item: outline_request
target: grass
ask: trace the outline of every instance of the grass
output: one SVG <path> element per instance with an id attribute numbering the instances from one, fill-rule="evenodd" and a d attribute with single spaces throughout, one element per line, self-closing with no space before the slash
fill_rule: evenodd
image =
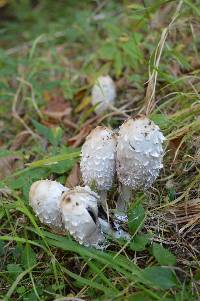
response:
<path id="1" fill-rule="evenodd" d="M 47 1 L 47 0 L 0 1 L 0 48 L 0 179 L 0 300 L 38 300 L 82 300 L 173 301 L 199 300 L 200 274 L 199 250 L 200 212 L 199 189 L 199 154 L 200 106 L 199 101 L 200 55 L 199 24 L 200 12 L 198 0 L 168 1 Z M 33 181 L 44 178 L 56 179 L 64 184 L 73 167 L 79 159 L 80 148 L 87 133 L 99 123 L 118 128 L 127 114 L 134 116 L 147 110 L 151 119 L 160 126 L 167 139 L 165 146 L 164 168 L 159 178 L 149 192 L 137 192 L 129 212 L 129 221 L 126 226 L 132 236 L 131 242 L 110 239 L 107 250 L 101 251 L 81 246 L 67 236 L 51 232 L 37 220 L 28 204 L 28 191 Z M 91 87 L 98 75 L 110 73 L 116 82 L 118 93 L 116 110 L 97 119 L 90 104 Z M 60 118 L 48 114 L 55 111 L 48 107 L 55 100 L 62 113 L 63 101 L 70 110 Z M 108 195 L 113 204 L 117 196 L 117 186 Z M 134 216 L 138 217 L 136 224 Z"/>

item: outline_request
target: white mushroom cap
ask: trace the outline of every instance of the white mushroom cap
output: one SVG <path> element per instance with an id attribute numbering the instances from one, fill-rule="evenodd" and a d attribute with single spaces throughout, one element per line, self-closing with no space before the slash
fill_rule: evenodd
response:
<path id="1" fill-rule="evenodd" d="M 157 125 L 146 117 L 142 116 L 135 119 L 131 118 L 124 122 L 120 128 L 119 133 L 117 144 L 117 174 L 120 182 L 124 185 L 129 187 L 134 190 L 141 189 L 146 189 L 152 185 L 152 184 L 158 176 L 160 170 L 163 166 L 162 162 L 163 158 L 163 149 L 162 144 L 165 139 L 162 133 Z"/>
<path id="2" fill-rule="evenodd" d="M 85 142 L 82 147 L 82 156 L 80 164 L 82 175 L 83 180 L 85 185 L 90 185 L 95 184 L 98 190 L 108 190 L 112 187 L 115 171 L 116 144 L 116 140 L 114 135 L 112 131 L 106 127 L 98 126 L 88 135 Z"/>
<path id="3" fill-rule="evenodd" d="M 102 235 L 98 219 L 98 211 L 97 202 L 99 197 L 95 192 L 91 191 L 89 187 L 77 187 L 69 191 L 64 193 L 61 198 L 61 209 L 63 222 L 67 231 L 81 244 L 88 246 L 93 246 L 98 247 L 99 243 L 103 241 L 103 235 Z"/>
<path id="4" fill-rule="evenodd" d="M 37 215 L 41 222 L 45 224 L 54 229 L 61 229 L 63 228 L 60 209 L 60 198 L 62 193 L 69 190 L 61 184 L 55 181 L 47 180 L 41 180 L 33 183 L 30 189 L 29 196 L 29 202 L 35 213 Z"/>
<path id="5" fill-rule="evenodd" d="M 92 102 L 93 106 L 97 105 L 95 109 L 96 114 L 100 115 L 110 108 L 111 105 L 113 107 L 116 96 L 116 91 L 115 84 L 111 77 L 107 75 L 108 76 L 100 76 L 93 87 L 92 92 Z"/>

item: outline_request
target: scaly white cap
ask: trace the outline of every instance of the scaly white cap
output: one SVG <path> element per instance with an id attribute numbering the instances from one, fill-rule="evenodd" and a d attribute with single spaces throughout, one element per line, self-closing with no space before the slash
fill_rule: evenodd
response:
<path id="1" fill-rule="evenodd" d="M 85 142 L 82 147 L 82 156 L 80 164 L 81 171 L 83 180 L 85 185 L 90 185 L 95 184 L 98 190 L 109 190 L 112 186 L 114 178 L 116 166 L 115 162 L 116 160 L 116 139 L 113 133 L 109 128 L 102 126 L 98 126 L 88 135 Z"/>
<path id="2" fill-rule="evenodd" d="M 162 144 L 165 139 L 162 133 L 157 125 L 146 117 L 142 116 L 134 119 L 130 118 L 121 125 L 117 142 L 117 173 L 119 181 L 124 185 L 134 190 L 142 189 L 142 190 L 146 189 L 151 186 L 158 176 L 160 170 L 163 166 L 162 162 L 163 160 L 163 149 Z"/>
<path id="3" fill-rule="evenodd" d="M 116 91 L 115 84 L 111 77 L 107 75 L 108 76 L 100 76 L 93 87 L 92 92 L 92 102 L 93 106 L 97 105 L 95 109 L 96 114 L 99 115 L 100 115 L 110 108 L 110 106 L 113 106 L 115 101 L 116 95 Z"/>
<path id="4" fill-rule="evenodd" d="M 41 180 L 33 183 L 30 189 L 29 196 L 29 202 L 35 213 L 37 215 L 41 222 L 45 224 L 54 229 L 63 229 L 62 220 L 61 221 L 60 202 L 60 198 L 63 192 L 68 191 L 68 188 L 65 187 L 61 184 L 55 181 L 47 180 Z"/>
<path id="5" fill-rule="evenodd" d="M 61 205 L 62 219 L 65 226 L 65 230 L 69 231 L 69 232 L 74 238 L 76 240 L 81 244 L 88 246 L 93 246 L 98 247 L 103 240 L 103 236 L 101 232 L 100 225 L 98 219 L 98 206 L 97 208 L 98 195 L 94 192 L 88 187 L 80 187 L 79 186 L 71 190 L 64 193 L 61 198 Z"/>

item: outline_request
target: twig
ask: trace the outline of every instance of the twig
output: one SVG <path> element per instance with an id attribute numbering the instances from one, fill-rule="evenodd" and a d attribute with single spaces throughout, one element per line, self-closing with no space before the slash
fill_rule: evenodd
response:
<path id="1" fill-rule="evenodd" d="M 38 140 L 38 136 L 39 138 L 40 140 L 41 138 L 41 137 L 33 132 L 32 130 L 24 121 L 19 115 L 17 110 L 17 106 L 18 102 L 22 87 L 22 82 L 20 82 L 19 86 L 15 95 L 14 98 L 12 106 L 12 116 L 20 122 L 23 126 L 32 136 Z"/>
<path id="2" fill-rule="evenodd" d="M 31 98 L 33 105 L 33 106 L 35 109 L 40 118 L 43 119 L 43 116 L 37 104 L 35 99 L 35 95 L 34 93 L 32 84 L 29 83 L 29 82 L 22 78 L 17 78 L 17 80 L 18 80 L 29 87 L 31 91 Z"/>
<path id="3" fill-rule="evenodd" d="M 11 55 L 17 53 L 17 52 L 21 52 L 22 50 L 26 50 L 33 45 L 33 44 L 35 40 L 32 40 L 22 45 L 8 49 L 6 52 L 7 55 Z M 41 44 L 46 42 L 51 41 L 56 38 L 64 37 L 66 34 L 66 32 L 64 31 L 60 31 L 50 36 L 48 35 L 43 35 L 39 41 L 37 41 L 37 44 Z"/>
<path id="4" fill-rule="evenodd" d="M 181 7 L 183 3 L 183 1 L 181 0 L 178 5 L 175 12 L 174 16 L 173 16 L 171 21 L 168 26 L 164 29 L 161 35 L 161 37 L 155 52 L 154 61 L 154 66 L 153 71 L 151 74 L 150 67 L 149 65 L 149 76 L 148 85 L 146 93 L 145 115 L 149 115 L 153 109 L 155 104 L 155 93 L 159 66 L 161 57 L 164 47 L 167 38 L 173 24 L 177 18 L 180 12 Z"/>

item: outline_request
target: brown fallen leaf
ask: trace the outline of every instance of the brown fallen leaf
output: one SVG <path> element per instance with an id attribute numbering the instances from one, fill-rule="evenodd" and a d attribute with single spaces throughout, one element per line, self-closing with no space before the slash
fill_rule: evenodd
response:
<path id="1" fill-rule="evenodd" d="M 26 131 L 23 131 L 18 134 L 17 135 L 12 143 L 11 150 L 13 150 L 13 151 L 18 149 L 22 146 L 21 145 L 25 143 L 30 136 L 30 132 L 25 130 Z"/>
<path id="2" fill-rule="evenodd" d="M 68 144 L 72 146 L 73 147 L 77 147 L 81 145 L 84 140 L 90 132 L 97 124 L 97 123 L 99 116 L 94 116 L 88 120 L 83 124 L 82 128 L 78 134 L 68 140 Z"/>
<path id="3" fill-rule="evenodd" d="M 2 179 L 7 176 L 13 173 L 15 170 L 23 168 L 24 165 L 20 157 L 18 156 L 6 156 L 8 157 L 4 157 L 0 158 L 0 179 Z"/>
<path id="4" fill-rule="evenodd" d="M 68 186 L 66 187 L 72 188 L 78 185 L 79 185 L 81 176 L 80 167 L 81 166 L 77 163 L 76 163 L 70 173 L 66 181 L 65 186 Z"/>
<path id="5" fill-rule="evenodd" d="M 51 118 L 54 120 L 60 121 L 63 118 L 70 115 L 72 109 L 69 103 L 65 101 L 65 99 L 61 96 L 52 96 L 52 97 L 49 101 L 47 107 L 43 110 L 43 114 L 50 118 Z"/>
<path id="6" fill-rule="evenodd" d="M 174 153 L 180 145 L 184 136 L 178 136 L 180 137 L 175 137 L 175 138 L 170 140 L 169 143 L 169 148 L 172 153 L 173 156 L 174 154 Z"/>
<path id="7" fill-rule="evenodd" d="M 82 127 L 88 126 L 89 125 L 93 125 L 94 128 L 96 126 L 98 121 L 100 118 L 99 116 L 94 116 L 92 117 L 85 122 Z"/>
<path id="8" fill-rule="evenodd" d="M 115 83 L 117 90 L 125 89 L 124 88 L 124 87 L 128 87 L 129 82 L 128 81 L 126 78 L 122 77 L 118 79 L 115 81 Z"/>
<path id="9" fill-rule="evenodd" d="M 89 95 L 88 97 L 84 97 L 78 106 L 76 107 L 75 112 L 76 113 L 78 113 L 82 111 L 91 104 L 91 98 Z"/>
<path id="10" fill-rule="evenodd" d="M 89 87 L 87 84 L 86 86 L 85 86 L 78 90 L 78 91 L 75 95 L 75 99 L 78 101 L 80 101 L 84 98 Z"/>
<path id="11" fill-rule="evenodd" d="M 0 0 L 0 8 L 3 7 L 8 4 L 8 0 Z"/>
<path id="12" fill-rule="evenodd" d="M 84 140 L 90 132 L 92 130 L 92 126 L 91 125 L 87 125 L 82 128 L 78 134 L 68 140 L 68 144 L 73 147 L 77 147 L 81 145 Z"/>
<path id="13" fill-rule="evenodd" d="M 76 124 L 67 117 L 64 117 L 62 120 L 63 124 L 67 127 L 69 127 L 73 129 L 77 129 L 78 127 Z"/>

